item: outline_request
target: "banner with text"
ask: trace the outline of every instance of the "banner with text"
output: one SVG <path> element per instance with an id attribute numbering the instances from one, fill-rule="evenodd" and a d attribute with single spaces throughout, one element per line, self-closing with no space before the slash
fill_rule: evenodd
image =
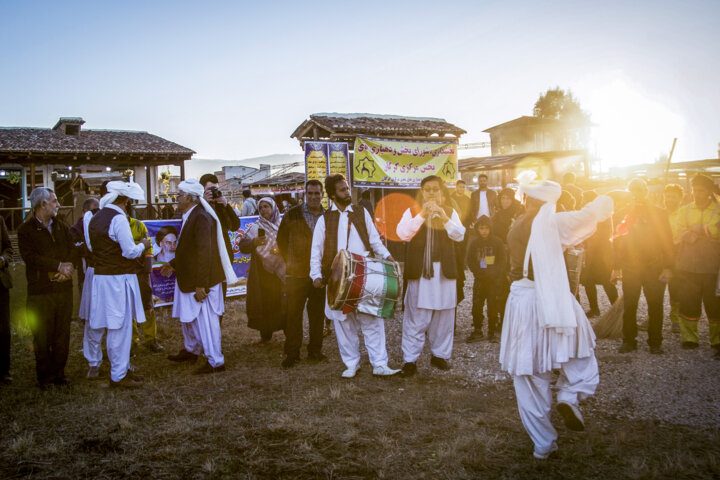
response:
<path id="1" fill-rule="evenodd" d="M 324 185 L 325 178 L 327 175 L 339 173 L 344 175 L 347 180 L 350 181 L 348 174 L 349 156 L 349 145 L 345 142 L 305 142 L 305 158 L 306 180 L 317 179 Z M 327 195 L 324 193 L 322 202 L 324 207 L 328 208 L 328 202 Z"/>
<path id="2" fill-rule="evenodd" d="M 353 166 L 353 187 L 366 186 L 400 188 L 419 188 L 421 180 L 428 175 L 436 175 L 443 179 L 448 186 L 453 186 L 457 179 L 457 140 L 440 142 L 434 142 L 372 138 L 357 136 L 355 141 Z"/>

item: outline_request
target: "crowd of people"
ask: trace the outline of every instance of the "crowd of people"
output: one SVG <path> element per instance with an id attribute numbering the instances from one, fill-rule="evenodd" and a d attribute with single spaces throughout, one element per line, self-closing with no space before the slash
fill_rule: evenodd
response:
<path id="1" fill-rule="evenodd" d="M 535 457 L 545 458 L 556 449 L 557 433 L 550 422 L 552 372 L 557 371 L 557 408 L 569 429 L 584 429 L 578 402 L 594 392 L 598 382 L 595 339 L 588 317 L 599 316 L 596 285 L 602 286 L 611 304 L 619 299 L 615 281 L 621 278 L 624 301 L 622 354 L 637 350 L 637 307 L 641 291 L 648 303 L 648 343 L 651 354 L 662 354 L 663 299 L 666 285 L 670 292 L 672 330 L 681 336 L 682 349 L 699 347 L 698 323 L 704 305 L 710 327 L 710 343 L 720 359 L 720 300 L 717 281 L 720 268 L 720 208 L 717 185 L 706 174 L 693 177 L 690 203 L 680 185 L 666 185 L 662 206 L 650 201 L 646 181 L 633 178 L 625 190 L 601 194 L 579 188 L 572 173 L 560 185 L 525 172 L 518 176 L 518 189 L 490 189 L 485 174 L 478 177 L 478 188 L 470 196 L 462 179 L 451 194 L 441 178 L 431 175 L 422 180 L 415 205 L 404 212 L 395 230 L 405 245 L 401 368 L 390 367 L 383 317 L 354 309 L 333 309 L 325 293 L 337 253 L 344 250 L 358 257 L 395 262 L 376 229 L 369 197 L 354 205 L 347 180 L 341 174 L 305 183 L 305 201 L 282 212 L 272 197 L 255 200 L 248 194 L 242 208 L 256 209 L 260 219 L 244 234 L 238 248 L 251 257 L 246 298 L 248 326 L 260 332 L 260 342 L 270 342 L 275 331 L 285 332 L 283 368 L 292 368 L 301 360 L 304 310 L 308 317 L 307 360 L 323 362 L 323 329 L 327 318 L 333 323 L 345 379 L 355 377 L 361 365 L 360 338 L 362 334 L 374 376 L 414 376 L 427 337 L 431 351 L 430 365 L 441 370 L 450 370 L 458 303 L 462 301 L 466 267 L 473 273 L 472 330 L 467 343 L 483 340 L 500 341 L 500 364 L 513 377 L 521 419 L 535 446 Z M 160 272 L 176 276 L 172 316 L 180 320 L 185 345 L 168 360 L 193 363 L 205 357 L 196 374 L 211 374 L 225 371 L 221 330 L 227 284 L 236 282 L 228 233 L 239 228 L 238 214 L 224 199 L 213 174 L 181 182 L 177 199 L 183 227 L 162 230 L 155 236 L 160 251 L 154 252 L 144 224 L 128 216 L 132 202 L 145 200 L 142 189 L 132 182 L 108 182 L 102 199 L 85 201 L 83 217 L 71 229 L 56 217 L 59 204 L 52 189 L 38 187 L 29 195 L 33 213 L 18 230 L 19 251 L 26 265 L 28 322 L 33 332 L 37 379 L 40 387 L 68 384 L 64 371 L 69 345 L 73 270 L 82 275 L 80 317 L 84 322 L 83 353 L 88 362 L 87 378 L 98 378 L 102 357 L 101 340 L 106 337 L 111 386 L 138 388 L 143 381 L 130 361 L 134 333 L 150 351 L 160 351 L 148 277 L 153 257 L 166 260 Z M 9 265 L 12 253 L 5 224 L 1 221 L 0 290 L 2 309 L 0 372 L 3 383 L 9 383 Z M 585 313 L 580 305 L 564 260 L 570 247 L 585 251 L 579 282 L 585 289 L 590 309 Z M 321 201 L 325 192 L 332 205 L 326 210 Z"/>

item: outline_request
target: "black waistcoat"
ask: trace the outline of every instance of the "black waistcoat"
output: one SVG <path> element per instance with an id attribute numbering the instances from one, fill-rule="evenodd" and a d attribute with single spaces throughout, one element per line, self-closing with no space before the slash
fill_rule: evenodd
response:
<path id="1" fill-rule="evenodd" d="M 451 240 L 444 229 L 433 229 L 433 240 L 434 247 L 433 256 L 433 261 L 437 261 L 438 255 L 444 277 L 448 279 L 456 279 L 458 276 L 458 266 L 456 252 L 456 243 Z M 408 247 L 405 265 L 405 278 L 409 280 L 421 279 L 423 268 L 424 254 L 427 241 L 427 227 L 425 222 L 423 225 L 410 241 Z"/>
<path id="2" fill-rule="evenodd" d="M 91 220 L 89 226 L 89 233 L 93 256 L 93 262 L 95 266 L 95 275 L 111 275 L 134 274 L 137 272 L 137 260 L 123 257 L 120 245 L 109 237 L 109 229 L 113 218 L 118 215 L 124 215 L 112 208 L 106 207 L 99 211 Z"/>
<path id="3" fill-rule="evenodd" d="M 323 279 L 327 281 L 330 277 L 332 263 L 337 253 L 338 224 L 339 225 L 340 212 L 336 210 L 329 210 L 324 213 L 325 231 L 325 237 L 322 261 L 321 262 Z M 349 220 L 348 227 L 352 224 L 358 233 L 366 249 L 372 254 L 374 253 L 370 244 L 368 231 L 365 222 L 364 208 L 360 206 L 352 205 L 353 210 L 348 212 L 348 216 Z"/>

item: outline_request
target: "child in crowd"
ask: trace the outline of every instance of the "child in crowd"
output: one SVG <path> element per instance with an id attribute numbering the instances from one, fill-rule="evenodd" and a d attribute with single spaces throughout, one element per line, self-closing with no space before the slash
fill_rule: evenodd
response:
<path id="1" fill-rule="evenodd" d="M 499 333 L 500 325 L 499 297 L 502 278 L 506 270 L 506 256 L 505 247 L 501 239 L 491 233 L 491 219 L 483 214 L 476 222 L 474 226 L 478 236 L 471 242 L 468 253 L 468 266 L 474 275 L 473 298 L 473 307 L 472 311 L 474 330 L 467 339 L 468 343 L 476 342 L 483 338 L 482 326 L 483 322 L 483 309 L 487 299 L 488 331 L 488 340 L 494 341 L 495 333 Z"/>

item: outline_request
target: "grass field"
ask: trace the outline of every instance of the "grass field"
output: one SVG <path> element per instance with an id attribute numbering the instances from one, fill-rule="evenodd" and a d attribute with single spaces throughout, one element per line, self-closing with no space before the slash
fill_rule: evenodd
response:
<path id="1" fill-rule="evenodd" d="M 105 380 L 85 381 L 86 364 L 81 352 L 81 324 L 73 323 L 71 353 L 66 372 L 74 385 L 42 391 L 35 386 L 31 338 L 21 327 L 13 338 L 12 372 L 16 382 L 0 389 L 0 478 L 314 478 L 337 479 L 368 478 L 409 479 L 465 478 L 686 478 L 720 478 L 720 431 L 716 428 L 700 429 L 651 421 L 627 421 L 614 411 L 596 412 L 588 420 L 585 433 L 568 432 L 557 416 L 553 416 L 560 435 L 560 451 L 546 462 L 532 459 L 532 444 L 523 429 L 517 411 L 511 382 L 506 380 L 473 386 L 422 365 L 418 376 L 410 379 L 373 377 L 367 362 L 354 380 L 341 380 L 341 364 L 334 335 L 325 339 L 324 351 L 330 360 L 314 365 L 304 360 L 292 370 L 281 370 L 283 333 L 278 333 L 269 345 L 257 345 L 258 334 L 246 328 L 242 301 L 229 302 L 223 328 L 223 345 L 228 371 L 210 376 L 193 376 L 194 366 L 169 362 L 164 355 L 139 351 L 133 360 L 147 380 L 140 390 L 107 389 L 108 363 L 101 370 Z M 175 352 L 182 343 L 179 325 L 164 313 L 159 318 L 160 336 L 169 352 Z M 400 364 L 399 352 L 391 351 L 391 364 Z"/>

